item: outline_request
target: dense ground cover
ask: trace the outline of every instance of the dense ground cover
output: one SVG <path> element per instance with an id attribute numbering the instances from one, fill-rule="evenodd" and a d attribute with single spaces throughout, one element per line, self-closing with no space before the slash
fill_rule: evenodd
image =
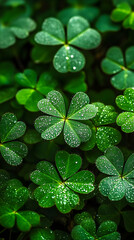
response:
<path id="1" fill-rule="evenodd" d="M 0 0 L 0 148 L 0 240 L 92 240 L 134 240 L 134 123 L 134 0 L 68 0 L 64 1 L 60 0 L 39 1 L 31 0 Z"/>

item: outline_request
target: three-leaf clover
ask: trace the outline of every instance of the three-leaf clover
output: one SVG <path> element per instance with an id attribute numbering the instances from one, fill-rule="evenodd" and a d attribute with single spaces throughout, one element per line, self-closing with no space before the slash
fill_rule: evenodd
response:
<path id="1" fill-rule="evenodd" d="M 87 50 L 93 49 L 99 46 L 101 39 L 100 34 L 95 30 L 91 28 L 87 20 L 82 17 L 78 16 L 75 16 L 70 19 L 67 26 L 67 40 L 66 42 L 65 32 L 62 24 L 58 19 L 54 18 L 48 18 L 43 22 L 42 27 L 42 31 L 38 32 L 35 36 L 35 41 L 40 44 L 43 45 L 54 46 L 63 45 L 57 52 L 54 57 L 53 62 L 54 66 L 57 71 L 62 73 L 71 72 L 75 72 L 79 71 L 84 67 L 85 63 L 85 58 L 83 54 L 75 48 L 70 45 Z"/>
<path id="2" fill-rule="evenodd" d="M 37 104 L 39 101 L 39 100 L 43 99 L 43 96 L 47 94 L 47 93 L 55 88 L 57 84 L 55 79 L 53 77 L 49 72 L 46 72 L 42 73 L 38 81 L 37 80 L 37 76 L 36 72 L 30 69 L 26 69 L 25 71 L 24 69 L 24 73 L 17 73 L 15 77 L 17 82 L 20 86 L 24 87 L 24 89 L 19 90 L 16 95 L 16 98 L 19 104 L 24 105 L 27 110 L 34 112 L 39 111 Z"/>
<path id="3" fill-rule="evenodd" d="M 112 20 L 116 22 L 120 22 L 123 21 L 123 24 L 124 28 L 129 28 L 134 29 L 134 12 L 133 12 L 131 7 L 129 3 L 124 1 L 124 2 L 121 3 L 117 5 L 117 8 L 113 10 L 111 16 Z"/>
<path id="4" fill-rule="evenodd" d="M 105 151 L 104 155 L 99 157 L 96 161 L 96 165 L 99 170 L 99 171 L 110 176 L 106 177 L 100 182 L 99 187 L 101 194 L 107 197 L 112 201 L 116 201 L 121 200 L 124 196 L 128 202 L 133 203 L 134 201 L 134 180 L 133 182 L 134 176 L 134 154 L 130 155 L 128 159 L 124 165 L 124 158 L 122 153 L 120 149 L 114 146 L 112 146 Z"/>
<path id="5" fill-rule="evenodd" d="M 1 197 L 0 202 L 1 207 L 0 208 L 0 223 L 3 227 L 8 228 L 13 228 L 16 221 L 17 227 L 18 227 L 20 231 L 29 231 L 32 226 L 35 226 L 39 224 L 40 220 L 40 216 L 35 212 L 27 210 L 28 211 L 22 211 L 24 210 L 19 211 L 20 207 L 21 209 L 28 199 L 29 193 L 27 188 L 23 186 L 21 182 L 20 181 L 16 179 L 13 179 L 8 181 L 8 184 L 6 188 Z"/>
<path id="6" fill-rule="evenodd" d="M 113 127 L 107 125 L 115 123 L 117 116 L 118 115 L 113 106 L 107 105 L 102 104 L 104 103 L 97 102 L 92 104 L 99 109 L 96 115 L 93 119 L 93 124 L 91 123 L 88 124 L 90 125 L 92 130 L 92 135 L 88 142 L 82 144 L 81 149 L 86 151 L 92 149 L 95 145 L 96 143 L 99 150 L 103 151 L 105 150 L 112 145 L 116 145 L 120 142 L 121 138 L 121 135 L 119 131 Z"/>
<path id="7" fill-rule="evenodd" d="M 103 71 L 108 74 L 113 75 L 113 76 L 111 79 L 111 84 L 116 88 L 120 90 L 122 90 L 130 87 L 134 87 L 134 72 L 131 70 L 134 70 L 134 46 L 132 46 L 128 48 L 125 53 L 125 60 L 121 49 L 118 47 L 112 47 L 108 50 L 106 54 L 106 58 L 102 60 L 101 66 Z M 126 61 L 126 65 L 125 63 Z"/>
<path id="8" fill-rule="evenodd" d="M 93 182 L 94 184 L 94 175 L 90 172 L 88 170 L 84 170 L 77 172 L 80 168 L 82 163 L 82 160 L 80 156 L 76 154 L 70 154 L 65 151 L 58 151 L 55 159 L 57 171 L 51 162 L 42 161 L 37 164 L 37 169 L 31 175 L 31 180 L 36 184 L 40 186 L 35 189 L 34 194 L 35 198 L 38 202 L 41 207 L 48 208 L 56 205 L 59 211 L 63 213 L 67 213 L 71 211 L 75 206 L 79 204 L 80 199 L 77 193 L 84 194 L 88 194 L 94 190 Z M 60 175 L 58 176 L 57 169 Z"/>
<path id="9" fill-rule="evenodd" d="M 116 101 L 117 106 L 121 109 L 125 111 L 119 114 L 116 121 L 119 126 L 121 126 L 122 131 L 129 133 L 134 132 L 134 88 L 129 88 L 124 91 L 124 96 L 122 95 L 117 96 Z"/>
<path id="10" fill-rule="evenodd" d="M 66 117 L 66 112 L 64 100 L 60 92 L 54 90 L 50 92 L 49 92 L 46 99 L 43 99 L 38 102 L 38 108 L 43 112 L 51 116 L 42 116 L 38 117 L 35 121 L 35 127 L 37 131 L 41 133 L 41 137 L 46 140 L 51 140 L 55 138 L 60 135 L 61 132 L 64 131 L 64 139 L 67 144 L 72 147 L 77 147 L 82 143 L 80 142 L 84 142 L 88 141 L 91 136 L 91 131 L 89 126 L 78 121 L 83 120 L 87 120 L 92 118 L 96 115 L 97 111 L 97 108 L 93 105 L 88 103 L 90 102 L 89 98 L 86 93 L 80 92 L 76 93 L 72 99 L 68 112 Z"/>
<path id="11" fill-rule="evenodd" d="M 77 214 L 75 217 L 75 221 L 77 225 L 72 229 L 71 235 L 74 240 L 112 240 L 119 240 L 121 239 L 120 235 L 117 231 L 117 226 L 115 222 L 111 221 L 105 221 L 101 223 L 97 230 L 96 231 L 96 226 L 95 222 L 88 212 L 84 212 L 80 214 Z"/>
<path id="12" fill-rule="evenodd" d="M 23 16 L 18 17 L 16 16 L 16 19 L 14 15 L 17 15 L 13 10 L 13 13 L 10 9 L 11 12 L 6 12 L 6 15 L 1 17 L 0 26 L 0 48 L 3 49 L 4 49 L 13 45 L 16 41 L 16 37 L 22 39 L 23 39 L 29 36 L 29 33 L 35 29 L 36 28 L 36 24 L 31 18 Z M 11 14 L 12 12 L 12 16 Z M 8 15 L 9 13 L 9 17 Z"/>
<path id="13" fill-rule="evenodd" d="M 25 124 L 21 121 L 17 121 L 17 119 L 15 115 L 11 113 L 5 113 L 2 117 L 0 123 L 0 142 L 1 140 L 0 147 L 0 151 L 2 156 L 8 164 L 13 165 L 15 166 L 20 164 L 25 156 L 27 155 L 27 147 L 24 143 L 17 141 L 12 141 L 21 137 L 25 132 L 26 128 Z"/>

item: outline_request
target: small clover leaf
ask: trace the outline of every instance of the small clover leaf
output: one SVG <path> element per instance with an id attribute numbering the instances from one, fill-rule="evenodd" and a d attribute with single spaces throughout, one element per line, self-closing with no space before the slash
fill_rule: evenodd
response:
<path id="1" fill-rule="evenodd" d="M 55 80 L 52 75 L 48 72 L 46 72 L 42 73 L 37 83 L 37 76 L 36 72 L 30 69 L 26 69 L 25 71 L 24 69 L 24 73 L 17 73 L 15 77 L 17 82 L 20 86 L 24 87 L 24 89 L 19 90 L 16 95 L 16 98 L 19 104 L 24 105 L 27 110 L 34 112 L 38 111 L 37 103 L 42 99 L 44 95 L 45 95 L 50 91 L 54 89 L 57 84 Z"/>
<path id="2" fill-rule="evenodd" d="M 99 14 L 99 10 L 96 6 L 92 6 L 92 4 L 96 3 L 96 1 L 88 1 L 82 2 L 84 1 L 80 2 L 82 1 L 79 2 L 71 1 L 68 3 L 72 6 L 65 8 L 59 12 L 57 16 L 61 22 L 65 25 L 67 25 L 68 22 L 70 18 L 74 17 L 75 16 L 80 16 L 85 18 L 89 21 L 92 22 Z"/>
<path id="3" fill-rule="evenodd" d="M 22 162 L 22 158 L 24 158 L 27 154 L 27 148 L 25 144 L 17 141 L 13 141 L 19 138 L 25 133 L 26 127 L 24 123 L 20 121 L 17 121 L 17 119 L 14 114 L 10 113 L 7 113 L 3 115 L 0 122 L 0 141 L 1 139 L 0 150 L 1 154 L 7 163 L 14 166 L 18 165 Z"/>
<path id="4" fill-rule="evenodd" d="M 100 181 L 99 188 L 101 194 L 107 197 L 112 201 L 116 201 L 121 200 L 124 196 L 128 202 L 133 203 L 134 201 L 134 187 L 133 182 L 134 172 L 133 168 L 134 164 L 134 154 L 130 155 L 128 159 L 124 165 L 124 158 L 122 153 L 118 147 L 112 146 L 105 151 L 104 156 L 100 156 L 96 161 L 96 165 L 99 170 L 103 173 L 109 175 L 109 176 Z"/>
<path id="5" fill-rule="evenodd" d="M 80 48 L 90 50 L 88 49 L 93 49 L 99 46 L 101 39 L 100 34 L 95 30 L 91 28 L 87 20 L 82 17 L 78 16 L 79 17 L 75 16 L 70 19 L 67 26 L 67 42 L 66 44 L 65 36 L 65 32 L 62 24 L 58 19 L 54 18 L 47 18 L 43 23 L 42 27 L 42 31 L 37 33 L 35 36 L 35 40 L 38 44 L 51 46 L 56 45 L 63 45 L 57 52 L 54 57 L 53 62 L 55 68 L 58 72 L 65 73 L 69 71 L 70 72 L 75 72 L 79 71 L 84 67 L 85 63 L 85 58 L 82 53 L 81 54 L 78 50 L 71 46 L 72 45 Z"/>
<path id="6" fill-rule="evenodd" d="M 117 8 L 113 10 L 111 16 L 112 20 L 116 22 L 120 22 L 123 21 L 123 27 L 126 28 L 134 29 L 134 14 L 130 5 L 130 4 L 124 1 L 125 2 L 123 2 L 118 5 L 117 4 Z"/>
<path id="7" fill-rule="evenodd" d="M 60 179 L 56 169 L 51 163 L 44 161 L 37 163 L 37 169 L 31 175 L 31 179 L 36 185 L 41 185 L 34 190 L 34 195 L 40 206 L 47 208 L 56 205 L 59 211 L 63 213 L 67 213 L 71 211 L 79 202 L 79 197 L 76 193 L 84 194 L 88 194 L 94 190 L 93 181 L 94 183 L 94 176 L 90 171 L 84 170 L 77 172 L 81 168 L 82 161 L 79 155 L 73 154 L 69 154 L 65 151 L 61 151 L 56 154 L 55 163 L 61 177 Z"/>
<path id="8" fill-rule="evenodd" d="M 107 74 L 114 75 L 111 79 L 111 84 L 116 88 L 120 90 L 123 90 L 130 87 L 134 87 L 134 72 L 132 71 L 134 68 L 133 64 L 134 58 L 133 59 L 134 47 L 132 46 L 128 48 L 125 53 L 125 58 L 124 60 L 123 54 L 120 48 L 118 47 L 111 47 L 107 52 L 105 60 L 104 58 L 101 64 L 102 70 Z M 126 67 L 125 64 L 125 60 L 126 62 Z"/>
<path id="9" fill-rule="evenodd" d="M 122 95 L 117 96 L 116 101 L 117 106 L 121 109 L 125 111 L 126 111 L 119 114 L 116 121 L 119 126 L 121 126 L 122 131 L 129 133 L 134 132 L 134 90 L 133 88 L 129 88 L 124 91 L 124 96 Z"/>
<path id="10" fill-rule="evenodd" d="M 113 23 L 109 15 L 107 14 L 102 14 L 97 20 L 96 24 L 96 28 L 101 32 L 103 33 L 108 32 L 115 32 L 120 30 L 120 26 L 117 24 Z"/>
<path id="11" fill-rule="evenodd" d="M 35 29 L 36 28 L 36 24 L 31 18 L 25 17 L 17 17 L 17 18 L 13 20 L 13 19 L 9 17 L 8 20 L 9 21 L 5 23 L 4 20 L 5 20 L 5 16 L 2 16 L 1 20 L 0 29 L 0 48 L 3 49 L 7 48 L 13 45 L 16 41 L 16 37 L 22 39 L 23 39 L 29 36 L 29 33 Z"/>
<path id="12" fill-rule="evenodd" d="M 55 91 L 50 91 L 52 92 L 49 92 L 46 99 L 39 100 L 38 107 L 42 112 L 52 116 L 42 116 L 38 117 L 35 121 L 35 127 L 37 131 L 41 133 L 41 137 L 46 140 L 50 140 L 55 138 L 60 135 L 63 129 L 64 135 L 64 139 L 67 144 L 72 147 L 77 147 L 82 143 L 80 142 L 84 142 L 88 141 L 91 136 L 91 132 L 90 127 L 85 124 L 76 121 L 85 120 L 87 120 L 92 118 L 96 115 L 97 109 L 94 105 L 90 104 L 89 103 L 89 98 L 85 93 L 81 92 L 76 93 L 71 101 L 67 116 L 66 117 L 66 112 L 64 100 L 62 96 L 59 92 Z"/>
<path id="13" fill-rule="evenodd" d="M 95 222 L 92 218 L 87 212 L 82 212 L 84 213 L 78 214 L 75 217 L 75 221 L 77 225 L 72 229 L 71 235 L 74 240 L 97 240 L 95 239 L 102 240 L 119 240 L 121 239 L 120 235 L 117 231 L 117 225 L 112 221 L 105 221 L 101 223 L 97 231 Z"/>
<path id="14" fill-rule="evenodd" d="M 115 123 L 117 116 L 118 115 L 113 106 L 107 105 L 105 106 L 103 103 L 97 102 L 92 104 L 99 109 L 96 115 L 93 119 L 93 124 L 91 123 L 88 124 L 90 127 L 92 131 L 92 135 L 90 139 L 85 143 L 82 144 L 81 149 L 86 151 L 91 149 L 97 144 L 98 149 L 102 151 L 106 150 L 106 149 L 112 145 L 115 145 L 119 143 L 121 139 L 121 135 L 119 131 L 116 129 L 110 126 L 107 126 L 107 125 Z"/>
<path id="15" fill-rule="evenodd" d="M 13 179 L 8 181 L 8 184 L 5 191 L 1 197 L 0 204 L 1 202 L 0 215 L 0 223 L 3 227 L 7 228 L 11 228 L 15 226 L 15 220 L 20 231 L 29 231 L 32 226 L 35 226 L 39 224 L 40 219 L 39 215 L 35 212 L 31 211 L 19 211 L 19 209 L 23 207 L 28 198 L 28 191 L 26 187 L 24 187 L 20 181 L 16 179 Z"/>
<path id="16" fill-rule="evenodd" d="M 7 87 L 9 88 L 4 88 L 0 90 L 0 104 L 8 101 L 12 99 L 12 97 L 13 99 L 16 94 L 16 89 L 12 87 Z"/>

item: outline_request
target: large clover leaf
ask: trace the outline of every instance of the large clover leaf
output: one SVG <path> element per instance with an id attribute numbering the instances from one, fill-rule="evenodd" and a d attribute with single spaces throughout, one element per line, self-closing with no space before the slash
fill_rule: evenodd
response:
<path id="1" fill-rule="evenodd" d="M 121 109 L 125 111 L 126 111 L 119 114 L 116 121 L 119 126 L 121 126 L 122 131 L 129 133 L 134 132 L 134 90 L 133 88 L 129 88 L 124 91 L 124 96 L 122 95 L 117 96 L 116 101 L 117 106 Z"/>
<path id="2" fill-rule="evenodd" d="M 102 222 L 97 231 L 95 222 L 92 218 L 89 213 L 85 212 L 84 212 L 80 214 L 77 214 L 75 217 L 75 221 L 77 225 L 72 229 L 71 235 L 74 240 L 97 240 L 95 239 L 102 240 L 119 240 L 121 239 L 120 235 L 117 231 L 117 225 L 112 221 L 106 221 Z"/>
<path id="3" fill-rule="evenodd" d="M 75 206 L 79 204 L 79 197 L 77 193 L 84 194 L 88 194 L 94 190 L 93 181 L 94 183 L 94 176 L 90 171 L 84 170 L 77 172 L 80 168 L 82 163 L 81 156 L 74 154 L 69 154 L 65 151 L 61 151 L 56 154 L 55 162 L 61 178 L 59 176 L 54 166 L 50 162 L 44 161 L 37 163 L 37 169 L 31 175 L 31 179 L 36 185 L 41 185 L 34 190 L 34 195 L 40 206 L 46 208 L 56 205 L 59 211 L 63 213 L 67 213 L 71 211 Z"/>
<path id="4" fill-rule="evenodd" d="M 75 16 L 70 19 L 67 26 L 67 45 L 66 43 L 65 36 L 65 32 L 62 24 L 58 19 L 54 18 L 49 18 L 44 21 L 42 25 L 42 31 L 37 33 L 35 36 L 35 41 L 40 44 L 43 45 L 63 45 L 57 52 L 54 57 L 53 62 L 55 69 L 60 72 L 65 73 L 69 71 L 71 72 L 75 72 L 79 71 L 84 67 L 85 63 L 85 59 L 82 53 L 81 54 L 78 50 L 71 46 L 72 45 L 87 50 L 96 48 L 100 44 L 101 38 L 99 33 L 95 30 L 91 28 L 87 20 L 82 17 L 78 16 Z"/>
<path id="5" fill-rule="evenodd" d="M 117 116 L 118 115 L 113 106 L 107 105 L 105 106 L 103 103 L 97 102 L 92 104 L 99 109 L 96 115 L 93 119 L 93 124 L 91 123 L 89 123 L 89 127 L 90 126 L 92 131 L 92 135 L 90 139 L 85 143 L 82 144 L 81 149 L 86 151 L 92 149 L 95 145 L 96 143 L 99 150 L 103 151 L 105 150 L 112 145 L 115 145 L 119 143 L 121 139 L 121 135 L 119 131 L 112 127 L 107 125 L 115 123 Z"/>
<path id="6" fill-rule="evenodd" d="M 15 10 L 11 10 L 8 12 L 7 10 L 5 15 L 3 14 L 1 18 L 0 29 L 0 48 L 3 49 L 4 49 L 13 45 L 16 41 L 16 37 L 22 39 L 23 39 L 29 36 L 29 33 L 35 29 L 36 27 L 36 23 L 30 18 L 23 16 L 18 17 L 16 12 L 13 11 Z"/>
<path id="7" fill-rule="evenodd" d="M 2 196 L 1 197 L 0 202 L 1 206 L 0 211 L 0 223 L 3 227 L 8 228 L 12 228 L 14 227 L 16 221 L 17 227 L 18 227 L 20 231 L 29 231 L 32 226 L 34 226 L 38 225 L 40 220 L 40 216 L 36 213 L 32 211 L 17 211 L 24 205 L 28 198 L 28 191 L 26 187 L 22 186 L 22 184 L 19 180 L 15 179 L 13 179 L 8 181 L 8 184 Z"/>
<path id="8" fill-rule="evenodd" d="M 111 79 L 111 84 L 116 88 L 120 90 L 122 90 L 130 87 L 134 87 L 134 72 L 131 70 L 134 70 L 134 63 L 133 65 L 134 59 L 134 46 L 132 46 L 128 48 L 125 53 L 125 58 L 124 60 L 123 54 L 120 48 L 118 47 L 111 47 L 107 52 L 105 60 L 104 58 L 101 65 L 104 72 L 111 75 L 113 74 L 114 75 Z M 126 65 L 125 63 L 126 61 Z"/>
<path id="9" fill-rule="evenodd" d="M 17 73 L 16 75 L 16 79 L 17 83 L 21 86 L 25 88 L 24 89 L 19 90 L 16 95 L 16 98 L 19 104 L 24 105 L 27 110 L 34 112 L 39 111 L 37 104 L 43 97 L 45 95 L 50 91 L 54 89 L 57 84 L 55 80 L 52 75 L 48 72 L 46 72 L 42 73 L 37 83 L 37 76 L 36 72 L 30 69 L 26 69 L 25 71 L 24 69 L 24 73 Z"/>
<path id="10" fill-rule="evenodd" d="M 103 173 L 109 175 L 109 176 L 100 181 L 99 188 L 101 194 L 107 197 L 112 201 L 116 201 L 121 200 L 124 196 L 128 202 L 133 203 L 134 201 L 134 180 L 133 182 L 134 176 L 134 154 L 130 155 L 128 159 L 124 165 L 124 158 L 122 153 L 119 148 L 118 148 L 114 146 L 112 147 L 107 149 L 104 155 L 105 156 L 100 156 L 96 161 L 97 168 Z"/>
<path id="11" fill-rule="evenodd" d="M 46 140 L 50 140 L 55 138 L 60 135 L 61 132 L 64 131 L 64 137 L 65 141 L 69 146 L 73 147 L 77 147 L 82 143 L 80 142 L 84 142 L 88 141 L 91 136 L 91 131 L 89 126 L 78 121 L 83 120 L 87 120 L 92 118 L 96 115 L 97 109 L 94 105 L 90 104 L 89 103 L 89 98 L 85 93 L 81 92 L 76 93 L 71 101 L 67 116 L 66 117 L 66 112 L 64 100 L 62 96 L 59 92 L 55 91 L 50 91 L 52 92 L 49 92 L 46 99 L 39 100 L 38 107 L 42 112 L 52 116 L 41 116 L 36 119 L 35 123 L 35 127 L 37 131 L 41 133 L 41 137 Z"/>
<path id="12" fill-rule="evenodd" d="M 24 123 L 20 121 L 17 121 L 17 119 L 14 114 L 10 113 L 7 113 L 3 115 L 0 122 L 0 139 L 1 141 L 0 146 L 0 150 L 1 154 L 7 163 L 15 166 L 20 164 L 25 156 L 27 155 L 27 148 L 25 144 L 18 141 L 13 141 L 19 138 L 25 133 L 26 127 Z"/>

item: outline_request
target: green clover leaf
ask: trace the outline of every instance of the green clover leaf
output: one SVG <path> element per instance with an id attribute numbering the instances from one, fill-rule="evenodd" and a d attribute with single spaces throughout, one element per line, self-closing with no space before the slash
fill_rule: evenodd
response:
<path id="1" fill-rule="evenodd" d="M 13 141 L 19 138 L 25 133 L 26 127 L 24 123 L 20 121 L 17 121 L 17 119 L 14 114 L 10 113 L 7 113 L 3 115 L 0 122 L 0 139 L 1 141 L 0 146 L 0 150 L 1 154 L 7 163 L 14 166 L 20 165 L 23 159 L 27 154 L 27 148 L 25 144 L 18 141 Z"/>
<path id="2" fill-rule="evenodd" d="M 104 58 L 101 64 L 102 70 L 107 74 L 113 75 L 113 77 L 111 79 L 111 84 L 116 88 L 120 90 L 123 90 L 130 87 L 134 87 L 134 72 L 132 71 L 134 68 L 134 63 L 133 65 L 134 57 L 134 47 L 132 46 L 128 48 L 125 53 L 125 58 L 124 60 L 123 54 L 120 48 L 118 47 L 111 47 L 107 52 L 105 60 Z M 126 61 L 126 66 L 125 64 Z"/>
<path id="3" fill-rule="evenodd" d="M 38 81 L 37 80 L 37 76 L 36 72 L 30 69 L 26 69 L 25 71 L 24 69 L 24 73 L 17 73 L 15 77 L 17 82 L 20 86 L 24 87 L 24 89 L 19 90 L 16 95 L 16 98 L 19 104 L 24 105 L 26 109 L 32 112 L 36 112 L 39 111 L 38 106 L 37 108 L 37 104 L 41 98 L 42 100 L 44 95 L 47 95 L 47 93 L 55 88 L 57 84 L 56 81 L 51 74 L 52 73 L 46 72 L 42 73 Z"/>
<path id="4" fill-rule="evenodd" d="M 54 57 L 53 62 L 55 68 L 58 72 L 65 73 L 69 71 L 70 72 L 75 72 L 79 71 L 84 67 L 85 63 L 85 58 L 82 53 L 81 54 L 78 50 L 71 46 L 72 45 L 86 50 L 93 49 L 99 46 L 101 39 L 100 34 L 95 30 L 91 28 L 87 20 L 82 17 L 78 16 L 79 17 L 75 16 L 70 19 L 67 26 L 67 42 L 66 44 L 65 36 L 65 32 L 62 24 L 58 19 L 54 18 L 48 18 L 43 22 L 42 27 L 42 31 L 37 33 L 35 36 L 35 40 L 38 44 L 51 46 L 56 45 L 63 45 L 57 52 Z"/>
<path id="5" fill-rule="evenodd" d="M 134 29 L 134 14 L 130 5 L 130 4 L 124 1 L 125 2 L 123 2 L 118 5 L 117 4 L 117 8 L 113 10 L 111 16 L 112 20 L 116 22 L 120 22 L 123 21 L 123 27 L 126 28 Z"/>
<path id="6" fill-rule="evenodd" d="M 104 103 L 97 102 L 92 104 L 99 109 L 96 115 L 93 119 L 93 125 L 90 121 L 88 124 L 90 127 L 92 131 L 92 135 L 88 142 L 82 144 L 81 149 L 85 151 L 87 151 L 93 148 L 95 145 L 96 144 L 99 150 L 104 151 L 109 147 L 112 145 L 117 145 L 121 140 L 121 136 L 120 132 L 116 129 L 110 126 L 107 126 L 107 125 L 115 123 L 117 116 L 118 115 L 113 106 L 107 105 L 102 104 Z"/>
<path id="7" fill-rule="evenodd" d="M 100 156 L 96 161 L 96 165 L 99 170 L 100 171 L 105 174 L 109 175 L 109 176 L 100 181 L 99 188 L 101 194 L 107 197 L 112 201 L 116 201 L 120 200 L 125 197 L 127 201 L 131 203 L 134 202 L 134 185 L 133 181 L 134 173 L 133 167 L 134 159 L 134 154 L 130 155 L 124 166 L 124 158 L 122 153 L 118 147 L 112 146 L 105 151 L 104 156 Z"/>
<path id="8" fill-rule="evenodd" d="M 120 26 L 117 24 L 113 23 L 109 15 L 107 14 L 103 14 L 97 19 L 96 23 L 96 27 L 99 31 L 103 33 L 108 32 L 115 32 L 120 30 Z"/>
<path id="9" fill-rule="evenodd" d="M 126 111 L 119 114 L 116 121 L 117 123 L 117 125 L 121 126 L 122 131 L 129 133 L 134 132 L 134 90 L 133 88 L 129 88 L 124 91 L 124 96 L 122 95 L 117 96 L 116 101 L 117 106 L 121 109 L 125 111 Z"/>
<path id="10" fill-rule="evenodd" d="M 16 221 L 17 227 L 18 227 L 20 231 L 29 231 L 33 225 L 34 226 L 35 226 L 39 224 L 40 219 L 39 215 L 35 212 L 31 211 L 18 211 L 19 209 L 23 207 L 28 198 L 28 191 L 26 187 L 23 187 L 22 183 L 18 180 L 17 179 L 13 179 L 8 181 L 8 184 L 5 191 L 1 197 L 0 204 L 1 202 L 0 215 L 0 223 L 3 227 L 8 228 L 12 228 L 15 224 Z"/>
<path id="11" fill-rule="evenodd" d="M 121 217 L 121 216 L 123 217 L 124 225 L 125 229 L 129 232 L 134 232 L 133 226 L 134 222 L 134 211 L 132 210 L 127 210 L 127 202 L 122 200 L 117 203 L 116 201 L 116 204 L 110 203 L 112 204 L 104 204 L 100 205 L 99 209 L 98 210 L 99 220 L 100 222 L 108 220 L 114 221 L 118 224 L 117 225 L 120 223 Z"/>
<path id="12" fill-rule="evenodd" d="M 55 236 L 54 232 L 47 228 L 42 229 L 44 228 L 34 228 L 30 233 L 30 240 L 35 240 L 39 239 L 40 240 L 40 239 L 45 240 L 55 240 Z"/>
<path id="13" fill-rule="evenodd" d="M 9 17 L 8 19 L 8 23 L 6 22 L 5 24 L 4 19 L 4 15 L 0 25 L 0 48 L 3 49 L 7 48 L 15 44 L 16 40 L 16 37 L 22 39 L 23 39 L 29 36 L 29 33 L 35 29 L 36 28 L 36 24 L 31 18 L 25 17 L 18 17 L 15 19 L 13 20 L 11 17 L 11 21 Z"/>
<path id="14" fill-rule="evenodd" d="M 86 170 L 81 170 L 83 171 L 78 172 L 81 166 L 82 162 L 81 157 L 75 154 L 70 154 L 64 151 L 59 151 L 56 155 L 55 159 L 57 170 L 55 168 L 50 162 L 42 161 L 37 164 L 37 169 L 31 175 L 31 179 L 36 185 L 41 185 L 34 190 L 34 195 L 40 206 L 46 208 L 56 205 L 59 211 L 63 213 L 67 213 L 71 211 L 75 206 L 79 204 L 79 197 L 76 193 L 84 194 L 88 194 L 94 190 L 93 181 L 94 183 L 94 175 L 90 172 Z M 61 177 L 61 179 L 58 174 L 57 169 Z"/>
<path id="15" fill-rule="evenodd" d="M 60 21 L 66 26 L 69 20 L 69 19 L 75 16 L 80 16 L 85 18 L 90 22 L 92 22 L 99 14 L 99 9 L 95 6 L 91 6 L 97 1 L 93 1 L 89 0 L 91 1 L 81 1 L 83 2 L 75 1 L 70 1 L 69 4 L 72 5 L 66 8 L 65 8 L 59 12 L 57 16 Z"/>
<path id="16" fill-rule="evenodd" d="M 99 226 L 97 231 L 95 222 L 92 218 L 89 213 L 85 212 L 80 213 L 82 214 L 77 214 L 75 217 L 75 221 L 77 225 L 72 229 L 71 235 L 74 240 L 97 240 L 95 239 L 102 240 L 119 240 L 121 239 L 120 235 L 117 231 L 117 225 L 112 221 L 106 221 L 102 222 L 100 226 Z"/>
<path id="17" fill-rule="evenodd" d="M 50 140 L 55 138 L 60 135 L 63 129 L 64 135 L 64 139 L 67 144 L 72 147 L 77 147 L 82 143 L 80 142 L 84 142 L 88 141 L 91 136 L 91 131 L 89 126 L 78 121 L 85 120 L 87 120 L 92 118 L 96 115 L 97 109 L 94 105 L 90 104 L 89 103 L 89 98 L 85 93 L 81 92 L 76 93 L 71 101 L 67 116 L 66 117 L 66 112 L 64 100 L 62 96 L 59 92 L 55 91 L 50 91 L 52 92 L 49 92 L 46 99 L 39 100 L 38 107 L 43 113 L 45 113 L 52 116 L 42 116 L 38 117 L 35 121 L 35 127 L 37 131 L 41 133 L 41 137 L 46 140 Z"/>

